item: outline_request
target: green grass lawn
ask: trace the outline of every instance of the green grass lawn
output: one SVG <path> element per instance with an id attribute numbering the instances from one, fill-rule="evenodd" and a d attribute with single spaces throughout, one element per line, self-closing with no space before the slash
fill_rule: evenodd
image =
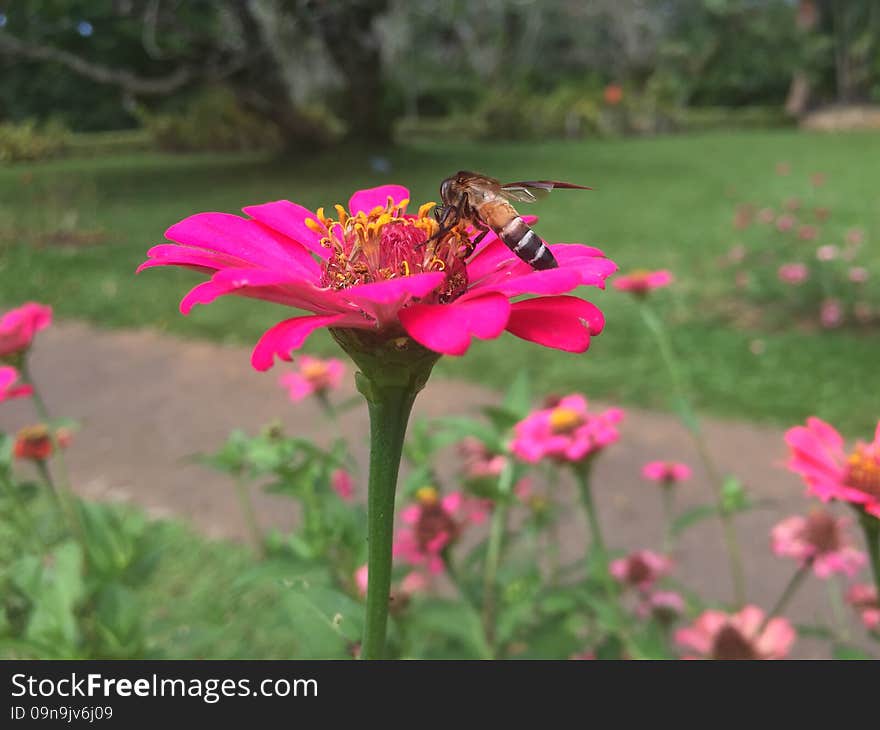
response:
<path id="1" fill-rule="evenodd" d="M 672 327 L 676 348 L 684 360 L 702 412 L 787 424 L 816 412 L 851 433 L 866 435 L 880 414 L 877 389 L 880 355 L 877 333 L 737 330 L 710 306 L 731 274 L 719 270 L 716 259 L 733 244 L 731 187 L 756 200 L 776 204 L 787 195 L 809 196 L 808 174 L 823 171 L 830 181 L 821 195 L 837 220 L 880 233 L 880 137 L 862 134 L 821 136 L 782 131 L 681 137 L 530 144 L 432 144 L 399 148 L 388 154 L 394 170 L 385 176 L 371 173 L 368 152 L 339 150 L 322 157 L 269 161 L 251 156 L 170 157 L 151 155 L 64 161 L 0 169 L 0 227 L 38 228 L 76 208 L 79 229 L 103 229 L 106 242 L 88 247 L 42 248 L 7 243 L 0 251 L 0 304 L 11 305 L 30 298 L 52 303 L 60 317 L 85 318 L 109 327 L 151 326 L 185 337 L 203 337 L 250 344 L 282 314 L 265 303 L 233 299 L 197 309 L 188 319 L 177 313 L 177 301 L 200 277 L 185 271 L 155 270 L 133 276 L 148 247 L 163 240 L 163 230 L 184 216 L 202 210 L 236 210 L 246 205 L 285 197 L 313 207 L 346 201 L 351 190 L 384 182 L 407 183 L 417 200 L 436 199 L 439 180 L 460 168 L 475 169 L 503 178 L 552 177 L 592 185 L 594 192 L 559 192 L 532 208 L 541 217 L 538 232 L 553 241 L 580 241 L 600 246 L 624 268 L 671 267 L 679 284 L 656 297 Z M 531 372 L 549 393 L 574 390 L 627 404 L 666 407 L 670 388 L 634 305 L 624 295 L 611 291 L 593 296 L 607 314 L 607 328 L 587 355 L 568 355 L 524 343 L 511 336 L 475 345 L 464 359 L 444 358 L 438 369 L 443 376 L 470 378 L 497 388 L 523 369 Z M 331 351 L 330 339 L 320 333 L 309 342 L 309 350 Z M 790 161 L 793 175 L 783 178 L 773 173 L 776 161 Z M 757 357 L 749 349 L 756 337 L 764 341 L 765 352 Z"/>

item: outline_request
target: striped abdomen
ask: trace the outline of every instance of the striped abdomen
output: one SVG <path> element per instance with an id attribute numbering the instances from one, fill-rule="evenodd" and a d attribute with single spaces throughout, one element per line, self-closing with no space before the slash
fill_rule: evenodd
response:
<path id="1" fill-rule="evenodd" d="M 498 228 L 493 227 L 501 239 L 517 256 L 535 269 L 541 270 L 557 268 L 558 264 L 551 251 L 523 220 L 521 216 L 517 215 L 502 227 Z"/>

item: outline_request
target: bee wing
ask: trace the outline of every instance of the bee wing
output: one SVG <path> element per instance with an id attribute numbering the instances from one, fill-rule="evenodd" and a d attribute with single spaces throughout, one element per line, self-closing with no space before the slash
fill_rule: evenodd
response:
<path id="1" fill-rule="evenodd" d="M 522 181 L 505 184 L 501 186 L 501 191 L 503 195 L 509 199 L 521 202 L 534 202 L 550 193 L 554 188 L 591 190 L 592 188 L 575 184 L 559 181 L 539 180 L 537 181 Z"/>

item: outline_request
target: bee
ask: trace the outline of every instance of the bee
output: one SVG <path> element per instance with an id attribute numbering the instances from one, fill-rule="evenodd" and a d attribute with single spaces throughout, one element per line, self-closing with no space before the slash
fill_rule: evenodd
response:
<path id="1" fill-rule="evenodd" d="M 436 237 L 442 237 L 460 223 L 470 224 L 480 232 L 473 244 L 479 243 L 490 230 L 494 231 L 506 246 L 522 260 L 538 271 L 559 267 L 558 263 L 550 250 L 524 221 L 510 201 L 534 202 L 555 188 L 588 190 L 592 188 L 563 182 L 543 180 L 518 182 L 502 184 L 497 180 L 474 172 L 460 171 L 442 182 L 440 192 L 442 206 L 435 211 L 439 225 Z"/>

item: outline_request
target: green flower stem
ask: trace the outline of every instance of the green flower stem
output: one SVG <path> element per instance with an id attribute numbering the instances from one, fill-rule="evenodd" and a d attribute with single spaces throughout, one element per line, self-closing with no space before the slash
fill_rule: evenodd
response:
<path id="1" fill-rule="evenodd" d="M 664 526 L 663 549 L 667 555 L 672 552 L 674 545 L 673 525 L 675 514 L 674 503 L 675 501 L 674 486 L 669 483 L 661 484 L 664 519 L 665 526 Z"/>
<path id="2" fill-rule="evenodd" d="M 373 398 L 368 400 L 371 429 L 368 498 L 368 581 L 365 630 L 361 653 L 362 659 L 381 659 L 384 652 L 391 579 L 394 514 L 396 486 L 407 424 L 416 394 L 407 387 L 372 389 Z"/>
<path id="3" fill-rule="evenodd" d="M 836 576 L 832 576 L 826 583 L 831 610 L 834 623 L 834 631 L 835 639 L 841 641 L 846 642 L 850 640 L 849 626 L 844 614 L 844 607 L 842 598 L 843 588 L 841 581 Z"/>
<path id="4" fill-rule="evenodd" d="M 389 338 L 380 334 L 362 330 L 330 329 L 331 334 L 360 369 L 355 375 L 357 388 L 367 401 L 370 421 L 370 459 L 368 489 L 368 581 L 364 630 L 361 652 L 362 659 L 381 659 L 384 653 L 390 593 L 395 496 L 407 424 L 416 396 L 423 388 L 439 355 L 416 344 L 406 337 Z"/>
<path id="5" fill-rule="evenodd" d="M 866 513 L 860 509 L 859 519 L 864 533 L 867 550 L 869 557 L 873 577 L 878 596 L 880 596 L 880 519 Z"/>
<path id="6" fill-rule="evenodd" d="M 776 603 L 767 614 L 757 634 L 759 636 L 774 617 L 781 613 L 788 604 L 802 584 L 804 579 L 810 572 L 812 568 L 812 560 L 807 560 L 792 576 Z"/>
<path id="7" fill-rule="evenodd" d="M 57 479 L 53 482 L 44 463 L 41 472 L 48 485 L 54 492 L 70 532 L 79 541 L 86 553 L 86 533 L 76 503 L 76 498 L 73 494 L 70 485 L 69 475 L 63 450 L 58 441 L 56 432 L 52 425 L 52 420 L 48 409 L 39 389 L 32 376 L 26 358 L 23 358 L 20 371 L 23 381 L 33 387 L 32 400 L 39 417 L 46 425 L 48 433 L 53 449 L 52 453 L 58 464 L 58 472 Z"/>
<path id="8" fill-rule="evenodd" d="M 235 474 L 234 479 L 235 489 L 245 523 L 250 534 L 254 549 L 258 557 L 261 559 L 265 557 L 265 543 L 262 532 L 257 517 L 250 490 L 248 485 L 241 474 Z"/>
<path id="9" fill-rule="evenodd" d="M 702 464 L 715 490 L 716 503 L 723 533 L 733 586 L 735 601 L 739 607 L 746 604 L 745 580 L 741 552 L 732 515 L 724 509 L 722 495 L 723 481 L 708 448 L 697 417 L 693 409 L 681 368 L 671 346 L 669 334 L 662 322 L 643 300 L 640 309 L 641 314 L 646 325 L 654 337 L 673 386 L 680 415 L 691 436 Z"/>
<path id="10" fill-rule="evenodd" d="M 496 500 L 492 515 L 484 569 L 483 592 L 483 602 L 481 615 L 485 639 L 494 656 L 495 653 L 495 627 L 496 587 L 497 573 L 503 549 L 509 511 L 509 495 L 511 488 L 512 470 L 508 465 L 502 473 L 499 482 L 500 499 Z"/>

